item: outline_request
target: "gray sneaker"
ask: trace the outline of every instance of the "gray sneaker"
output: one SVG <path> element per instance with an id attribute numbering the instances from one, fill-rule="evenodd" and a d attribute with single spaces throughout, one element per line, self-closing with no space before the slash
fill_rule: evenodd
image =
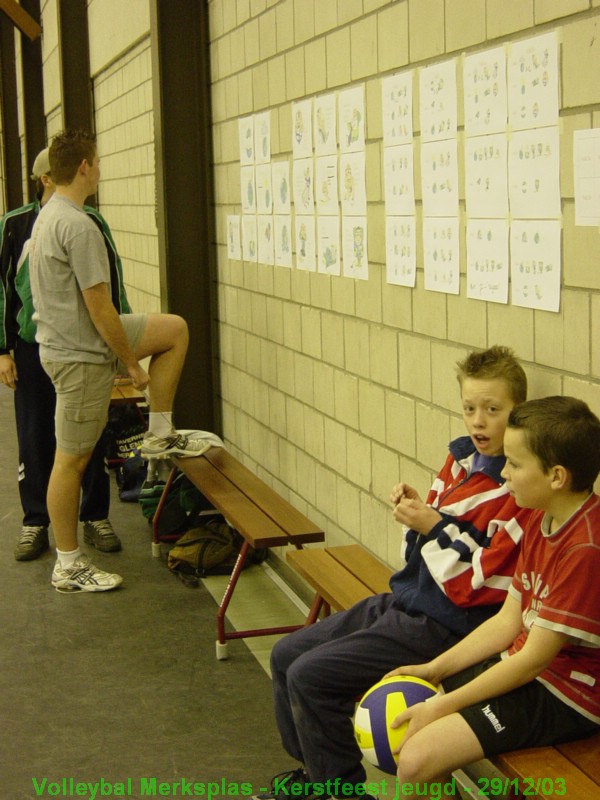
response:
<path id="1" fill-rule="evenodd" d="M 14 556 L 17 561 L 24 561 L 36 559 L 49 548 L 48 529 L 46 526 L 37 526 L 23 525 L 18 543 L 14 552 Z"/>
<path id="2" fill-rule="evenodd" d="M 122 547 L 121 542 L 108 519 L 94 520 L 84 521 L 84 541 L 102 552 L 115 552 L 121 550 Z"/>
<path id="3" fill-rule="evenodd" d="M 174 456 L 181 457 L 193 457 L 200 456 L 213 445 L 204 439 L 173 430 L 171 434 L 163 437 L 159 437 L 149 431 L 145 434 L 140 451 L 142 458 L 147 459 L 162 459 Z"/>
<path id="4" fill-rule="evenodd" d="M 105 572 L 94 566 L 86 555 L 80 555 L 71 566 L 64 569 L 57 560 L 54 567 L 51 580 L 52 585 L 60 592 L 71 592 L 75 591 L 92 592 L 108 591 L 116 588 L 124 581 L 120 575 Z"/>

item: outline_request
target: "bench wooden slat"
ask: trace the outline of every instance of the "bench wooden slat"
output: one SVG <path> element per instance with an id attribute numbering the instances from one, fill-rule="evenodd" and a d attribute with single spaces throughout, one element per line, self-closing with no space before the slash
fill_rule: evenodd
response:
<path id="1" fill-rule="evenodd" d="M 588 738 L 558 745 L 556 747 L 564 756 L 574 763 L 593 780 L 600 786 L 600 734 L 596 734 Z"/>
<path id="2" fill-rule="evenodd" d="M 522 793 L 529 788 L 529 796 L 543 798 L 573 798 L 573 800 L 598 800 L 598 785 L 554 747 L 544 747 L 514 751 L 494 757 L 492 760 L 508 778 L 519 778 Z M 535 793 L 538 778 L 540 791 Z"/>
<path id="3" fill-rule="evenodd" d="M 136 403 L 145 403 L 146 399 L 144 395 L 130 384 L 122 384 L 116 383 L 113 387 L 111 397 L 111 403 L 115 404 Z"/>
<path id="4" fill-rule="evenodd" d="M 123 402 L 128 402 L 121 391 L 121 387 L 115 384 L 112 389 L 111 398 L 111 403 L 116 404 L 125 403 Z"/>
<path id="5" fill-rule="evenodd" d="M 146 402 L 146 398 L 144 394 L 137 389 L 131 384 L 119 384 L 118 387 L 119 391 L 124 399 L 125 400 L 131 402 L 136 402 L 142 403 Z"/>
<path id="6" fill-rule="evenodd" d="M 367 551 L 360 545 L 345 545 L 332 548 L 325 548 L 330 555 L 369 588 L 373 594 L 385 593 L 390 591 L 389 582 L 393 570 Z"/>
<path id="7" fill-rule="evenodd" d="M 330 606 L 337 610 L 349 608 L 357 602 L 372 595 L 371 590 L 363 583 L 352 575 L 324 549 L 306 549 L 286 553 L 288 560 Z"/>
<path id="8" fill-rule="evenodd" d="M 323 532 L 310 520 L 242 464 L 223 448 L 214 447 L 204 456 L 225 476 L 230 480 L 250 499 L 279 525 L 293 537 L 302 537 L 298 540 L 303 543 L 323 541 Z"/>
<path id="9" fill-rule="evenodd" d="M 204 457 L 173 459 L 178 469 L 186 475 L 190 480 L 227 519 L 254 548 L 270 547 L 287 545 L 290 541 L 287 533 L 249 499 L 229 480 Z"/>

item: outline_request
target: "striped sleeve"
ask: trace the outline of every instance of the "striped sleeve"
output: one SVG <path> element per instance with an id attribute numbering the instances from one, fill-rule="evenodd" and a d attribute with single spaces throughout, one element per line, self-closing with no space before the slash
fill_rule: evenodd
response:
<path id="1" fill-rule="evenodd" d="M 465 523 L 446 517 L 441 524 L 442 528 L 435 537 L 424 545 L 421 552 L 430 573 L 438 586 L 452 602 L 461 607 L 502 603 L 510 586 L 517 562 L 524 522 L 530 511 L 518 509 L 509 495 L 504 494 L 504 501 L 496 508 L 494 516 L 487 524 L 480 527 L 475 522 Z M 485 504 L 498 506 L 497 502 Z"/>

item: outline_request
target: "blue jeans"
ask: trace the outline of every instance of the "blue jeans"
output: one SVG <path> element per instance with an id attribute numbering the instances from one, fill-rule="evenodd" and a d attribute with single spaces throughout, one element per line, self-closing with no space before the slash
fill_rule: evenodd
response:
<path id="1" fill-rule="evenodd" d="M 423 614 L 408 615 L 390 592 L 372 597 L 358 603 L 347 611 L 336 613 L 313 625 L 288 635 L 277 642 L 272 651 L 271 664 L 276 720 L 285 750 L 303 764 L 312 782 L 321 782 L 338 778 L 345 783 L 362 784 L 366 778 L 361 762 L 362 756 L 354 737 L 352 718 L 356 700 L 389 671 L 399 666 L 426 662 L 455 644 L 459 637 Z"/>

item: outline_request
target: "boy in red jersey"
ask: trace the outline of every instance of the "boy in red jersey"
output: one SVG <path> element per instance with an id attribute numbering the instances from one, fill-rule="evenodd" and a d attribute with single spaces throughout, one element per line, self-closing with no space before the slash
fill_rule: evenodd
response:
<path id="1" fill-rule="evenodd" d="M 519 507 L 537 509 L 526 523 L 516 572 L 502 609 L 453 647 L 426 664 L 401 667 L 389 674 L 415 675 L 443 686 L 446 693 L 413 707 L 395 720 L 394 727 L 411 720 L 400 752 L 398 774 L 402 784 L 426 782 L 483 757 L 515 749 L 550 745 L 584 737 L 600 729 L 600 497 L 593 492 L 592 486 L 600 470 L 600 421 L 582 401 L 567 397 L 552 397 L 525 403 L 511 411 L 504 440 L 506 484 Z"/>

